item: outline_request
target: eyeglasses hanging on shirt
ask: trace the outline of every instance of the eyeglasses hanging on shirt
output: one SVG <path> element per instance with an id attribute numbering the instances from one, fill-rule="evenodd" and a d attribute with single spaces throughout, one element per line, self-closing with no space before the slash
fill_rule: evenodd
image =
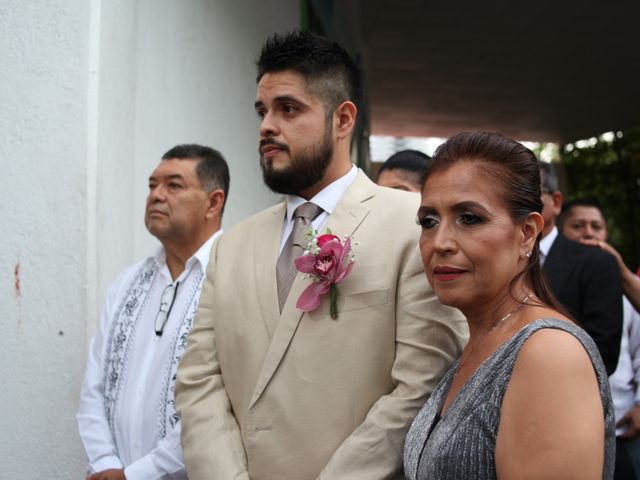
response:
<path id="1" fill-rule="evenodd" d="M 160 307 L 155 319 L 154 327 L 156 336 L 158 337 L 162 336 L 165 326 L 167 322 L 176 297 L 179 284 L 179 281 L 174 284 L 171 284 L 166 287 L 162 293 Z"/>

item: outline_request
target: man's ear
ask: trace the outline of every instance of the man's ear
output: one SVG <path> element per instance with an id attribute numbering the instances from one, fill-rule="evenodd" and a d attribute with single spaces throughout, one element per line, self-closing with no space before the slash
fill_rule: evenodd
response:
<path id="1" fill-rule="evenodd" d="M 560 215 L 562 207 L 563 201 L 563 194 L 559 191 L 555 191 L 550 195 L 552 196 L 553 204 L 553 213 L 555 218 L 556 218 Z"/>
<path id="2" fill-rule="evenodd" d="M 522 224 L 521 229 L 522 238 L 521 243 L 521 255 L 524 257 L 527 253 L 532 251 L 535 245 L 535 241 L 542 230 L 544 225 L 544 220 L 541 214 L 537 212 L 531 212 L 525 219 Z"/>
<path id="3" fill-rule="evenodd" d="M 333 116 L 334 124 L 334 129 L 338 138 L 345 138 L 350 136 L 355 126 L 357 115 L 357 108 L 353 102 L 349 101 L 343 101 L 336 109 Z"/>
<path id="4" fill-rule="evenodd" d="M 220 218 L 225 199 L 225 192 L 221 189 L 215 189 L 207 194 L 209 203 L 206 213 L 205 217 L 208 219 Z"/>

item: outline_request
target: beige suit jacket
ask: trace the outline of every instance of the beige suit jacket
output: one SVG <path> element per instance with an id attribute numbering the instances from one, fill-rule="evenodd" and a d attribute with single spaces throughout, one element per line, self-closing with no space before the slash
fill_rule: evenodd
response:
<path id="1" fill-rule="evenodd" d="M 330 319 L 327 297 L 316 311 L 304 313 L 295 308 L 296 300 L 311 280 L 299 273 L 281 315 L 278 306 L 275 268 L 286 207 L 283 202 L 244 221 L 225 233 L 213 248 L 197 316 L 179 371 L 176 387 L 177 408 L 182 420 L 182 445 L 190 480 L 252 479 L 256 480 L 357 479 L 401 479 L 404 438 L 410 423 L 447 368 L 459 354 L 468 334 L 465 320 L 459 312 L 441 305 L 427 284 L 418 249 L 419 230 L 414 220 L 419 202 L 419 196 L 376 186 L 360 171 L 328 219 L 327 227 L 336 235 L 353 235 L 355 262 L 351 275 L 339 285 L 338 319 Z M 271 339 L 267 325 L 277 325 Z"/>

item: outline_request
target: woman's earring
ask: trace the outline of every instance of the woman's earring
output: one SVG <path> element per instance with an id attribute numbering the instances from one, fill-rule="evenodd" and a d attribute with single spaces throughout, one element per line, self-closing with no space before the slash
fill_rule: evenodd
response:
<path id="1" fill-rule="evenodd" d="M 525 253 L 525 256 L 528 258 L 530 258 L 532 254 L 532 251 L 529 251 Z"/>

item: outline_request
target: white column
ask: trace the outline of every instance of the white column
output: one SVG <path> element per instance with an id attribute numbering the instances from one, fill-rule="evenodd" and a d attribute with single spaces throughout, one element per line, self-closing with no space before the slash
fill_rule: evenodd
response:
<path id="1" fill-rule="evenodd" d="M 3 478 L 83 478 L 85 462 L 74 419 L 88 345 L 108 285 L 123 267 L 147 255 L 156 242 L 144 229 L 143 215 L 148 175 L 166 150 L 178 143 L 193 142 L 209 145 L 223 152 L 231 167 L 231 193 L 224 220 L 225 228 L 276 200 L 262 184 L 257 152 L 257 119 L 253 110 L 255 91 L 255 61 L 261 44 L 269 33 L 297 28 L 299 21 L 298 0 L 27 0 L 0 0 L 0 233 L 0 303 L 2 307 L 0 345 L 0 431 Z"/>

